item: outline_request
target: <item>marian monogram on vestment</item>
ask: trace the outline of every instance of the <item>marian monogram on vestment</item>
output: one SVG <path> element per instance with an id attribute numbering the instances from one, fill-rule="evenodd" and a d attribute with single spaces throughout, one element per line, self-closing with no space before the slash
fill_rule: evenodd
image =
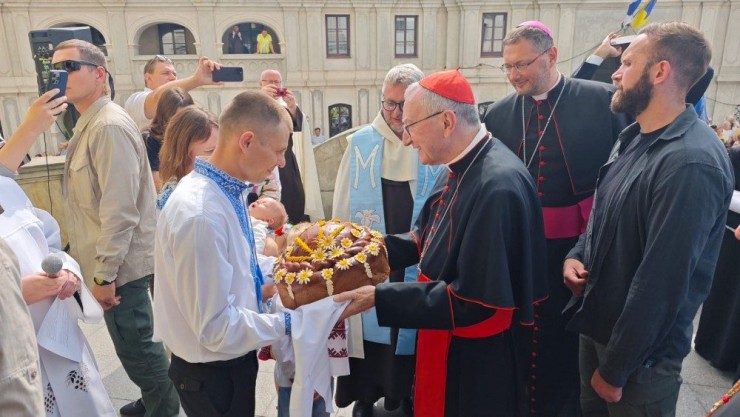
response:
<path id="1" fill-rule="evenodd" d="M 375 159 L 381 146 L 375 145 L 366 160 L 363 156 L 359 147 L 355 145 L 354 149 L 356 165 L 353 184 L 354 189 L 359 188 L 360 174 L 360 170 L 370 170 L 369 175 L 370 184 L 372 188 L 377 188 L 377 183 L 375 179 Z"/>

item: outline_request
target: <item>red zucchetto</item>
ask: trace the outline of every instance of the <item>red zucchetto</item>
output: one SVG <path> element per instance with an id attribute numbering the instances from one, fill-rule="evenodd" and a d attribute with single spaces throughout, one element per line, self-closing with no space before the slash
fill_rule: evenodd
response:
<path id="1" fill-rule="evenodd" d="M 436 94 L 451 100 L 461 103 L 472 104 L 476 104 L 475 98 L 471 86 L 458 69 L 438 72 L 430 75 L 422 79 L 419 83 L 422 87 Z"/>

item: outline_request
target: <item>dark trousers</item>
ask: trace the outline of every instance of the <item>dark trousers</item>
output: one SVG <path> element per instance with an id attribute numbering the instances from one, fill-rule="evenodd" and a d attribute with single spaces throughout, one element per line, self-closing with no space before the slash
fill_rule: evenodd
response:
<path id="1" fill-rule="evenodd" d="M 170 378 L 175 385 L 178 394 L 184 411 L 189 417 L 253 417 L 255 413 L 255 391 L 258 368 L 256 353 L 253 351 L 241 357 L 227 361 L 200 363 L 190 363 L 173 354 L 169 371 Z"/>
<path id="2" fill-rule="evenodd" d="M 170 417 L 179 415 L 179 403 L 175 389 L 167 374 L 169 363 L 163 345 L 152 341 L 153 325 L 153 315 L 151 301 L 148 291 L 151 275 L 138 280 L 130 282 L 116 289 L 116 294 L 122 297 L 120 304 L 104 313 L 104 318 L 118 357 L 129 378 L 141 389 L 143 401 L 146 407 L 146 417 Z"/>
<path id="3" fill-rule="evenodd" d="M 682 360 L 670 359 L 662 359 L 648 367 L 642 366 L 635 371 L 628 379 L 626 384 L 623 388 L 622 399 L 616 403 L 608 403 L 598 396 L 591 386 L 591 379 L 595 371 L 606 356 L 606 347 L 587 336 L 581 335 L 579 356 L 581 380 L 581 405 L 584 417 L 671 417 L 676 415 L 676 405 L 682 380 L 680 375 Z"/>

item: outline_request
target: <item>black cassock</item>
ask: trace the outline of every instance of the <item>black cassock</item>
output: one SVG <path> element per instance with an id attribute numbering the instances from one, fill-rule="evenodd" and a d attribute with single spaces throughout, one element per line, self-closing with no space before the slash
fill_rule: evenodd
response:
<path id="1" fill-rule="evenodd" d="M 289 143 L 285 153 L 285 167 L 279 168 L 279 172 L 281 187 L 281 202 L 285 207 L 289 219 L 289 223 L 294 224 L 310 220 L 305 213 L 305 194 L 300 172 L 295 154 L 293 151 L 293 135 L 291 134 L 289 138 Z M 293 124 L 293 131 L 297 132 L 302 131 L 302 125 L 303 115 L 301 109 L 297 108 L 295 117 L 291 116 Z"/>
<path id="2" fill-rule="evenodd" d="M 376 305 L 379 324 L 383 326 L 440 330 L 420 330 L 417 348 L 417 373 L 415 389 L 415 413 L 427 417 L 444 416 L 520 416 L 528 414 L 528 392 L 533 351 L 532 336 L 536 328 L 534 304 L 546 298 L 547 285 L 545 275 L 545 243 L 541 213 L 533 181 L 519 160 L 501 143 L 494 139 L 484 139 L 459 161 L 450 166 L 451 172 L 441 190 L 430 196 L 410 234 L 388 235 L 386 241 L 392 270 L 419 263 L 422 247 L 424 251 L 420 264 L 421 273 L 432 281 L 425 283 L 387 283 L 376 286 Z M 434 345 L 446 349 L 446 361 L 433 361 L 424 355 L 426 341 L 439 341 L 438 336 L 448 337 L 448 342 Z M 484 326 L 484 333 L 492 328 L 487 323 L 499 328 L 493 335 L 481 337 L 476 332 Z"/>
<path id="3" fill-rule="evenodd" d="M 550 299 L 537 309 L 541 319 L 540 343 L 544 348 L 538 358 L 535 417 L 573 416 L 577 414 L 580 378 L 578 371 L 578 334 L 564 330 L 574 309 L 566 314 L 561 313 L 571 297 L 571 293 L 563 283 L 562 266 L 566 255 L 574 246 L 587 223 L 599 169 L 605 163 L 620 132 L 628 125 L 627 116 L 612 113 L 609 107 L 614 88 L 604 83 L 562 77 L 544 100 L 535 100 L 531 97 L 513 94 L 489 106 L 484 120 L 489 131 L 524 161 L 536 184 L 538 196 L 543 209 L 547 242 L 549 289 Z"/>
<path id="4" fill-rule="evenodd" d="M 722 370 L 734 372 L 736 381 L 740 377 L 740 242 L 735 238 L 734 231 L 725 230 L 710 293 L 702 307 L 701 315 L 694 342 L 696 351 L 714 366 Z M 733 167 L 735 179 L 735 190 L 740 192 L 740 148 L 731 148 L 729 154 Z M 740 226 L 740 214 L 729 210 L 727 220 L 727 225 L 734 229 Z"/>

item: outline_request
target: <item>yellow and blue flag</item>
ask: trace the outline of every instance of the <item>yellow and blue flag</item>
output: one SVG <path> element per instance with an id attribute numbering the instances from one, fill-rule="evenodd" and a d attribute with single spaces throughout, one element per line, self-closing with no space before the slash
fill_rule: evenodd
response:
<path id="1" fill-rule="evenodd" d="M 625 29 L 629 27 L 635 31 L 646 24 L 651 13 L 657 2 L 657 0 L 649 0 L 643 3 L 643 0 L 634 0 L 628 5 L 628 9 L 622 24 L 622 28 Z"/>
<path id="2" fill-rule="evenodd" d="M 636 13 L 631 25 L 634 30 L 638 29 L 646 24 L 648 20 L 648 17 L 651 13 L 654 7 L 658 0 L 650 0 L 648 3 L 641 7 L 639 11 Z"/>

